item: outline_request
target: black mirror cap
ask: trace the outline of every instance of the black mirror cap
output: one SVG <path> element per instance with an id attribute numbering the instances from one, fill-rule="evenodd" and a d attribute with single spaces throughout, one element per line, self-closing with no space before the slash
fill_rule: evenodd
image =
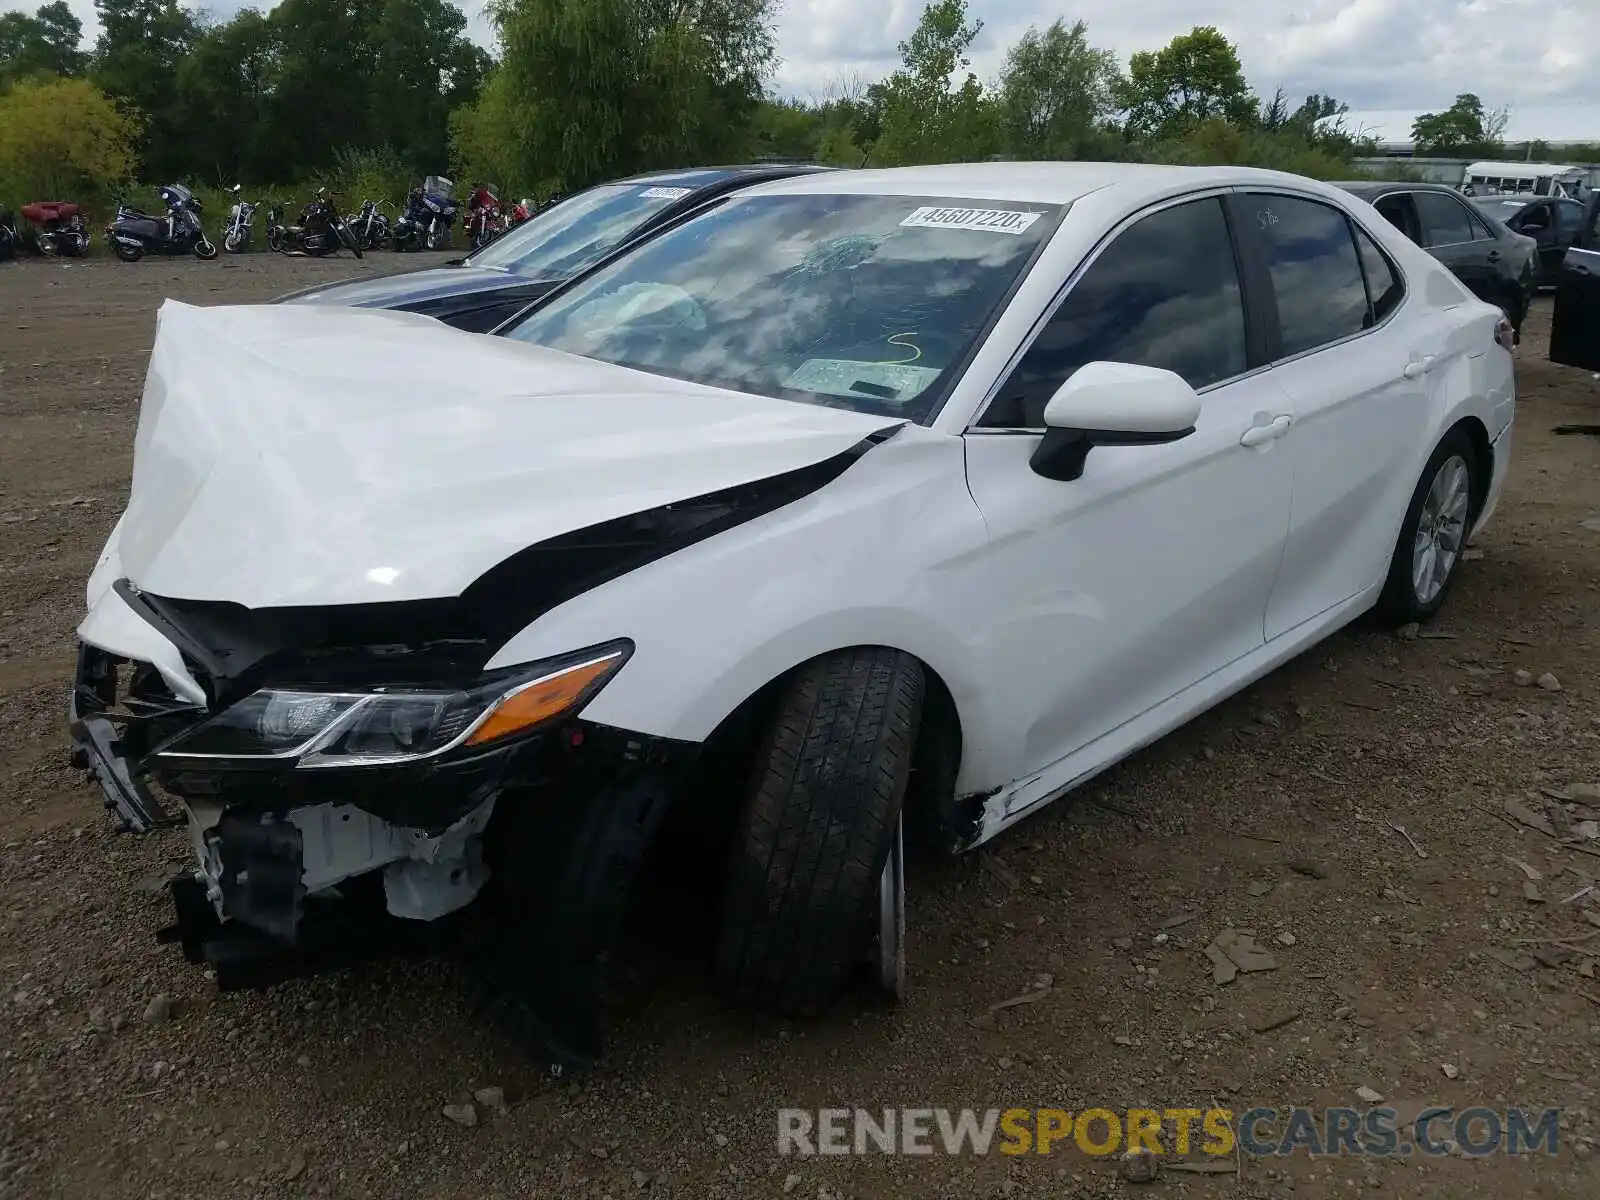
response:
<path id="1" fill-rule="evenodd" d="M 1034 472 L 1044 478 L 1065 482 L 1074 481 L 1082 476 L 1088 452 L 1095 446 L 1134 446 L 1167 444 L 1187 437 L 1195 432 L 1195 426 L 1171 432 L 1145 432 L 1048 428 L 1030 457 L 1029 465 Z"/>

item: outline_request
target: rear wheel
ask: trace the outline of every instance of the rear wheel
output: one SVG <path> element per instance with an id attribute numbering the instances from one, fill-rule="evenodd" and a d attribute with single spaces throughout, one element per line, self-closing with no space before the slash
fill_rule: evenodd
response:
<path id="1" fill-rule="evenodd" d="M 890 871 L 923 710 L 925 678 L 920 662 L 902 652 L 885 648 L 859 648 L 826 655 L 797 670 L 783 691 L 755 759 L 749 790 L 737 827 L 726 885 L 716 967 L 721 984 L 738 1000 L 797 1015 L 819 1011 L 838 994 L 850 969 L 868 956 L 876 934 L 882 983 L 894 993 L 900 988 L 888 957 L 899 958 L 903 927 L 902 883 L 897 860 Z"/>
<path id="2" fill-rule="evenodd" d="M 1463 429 L 1454 429 L 1441 441 L 1421 475 L 1403 522 L 1379 606 L 1382 614 L 1396 625 L 1427 620 L 1439 610 L 1456 575 L 1473 519 L 1481 507 L 1486 481 L 1480 480 L 1475 448 Z"/>

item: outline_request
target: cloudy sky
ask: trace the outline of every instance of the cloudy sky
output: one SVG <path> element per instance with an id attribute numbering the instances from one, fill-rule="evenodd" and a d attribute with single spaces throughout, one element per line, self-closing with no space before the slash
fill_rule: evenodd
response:
<path id="1" fill-rule="evenodd" d="M 999 70 L 1007 46 L 1029 27 L 1060 17 L 1086 21 L 1092 41 L 1125 57 L 1135 49 L 1154 48 L 1197 24 L 1215 24 L 1238 46 L 1247 76 L 1258 92 L 1269 94 L 1281 84 L 1295 98 L 1310 92 L 1329 93 L 1347 102 L 1360 123 L 1381 139 L 1405 139 L 1416 113 L 1446 107 L 1457 92 L 1476 91 L 1490 106 L 1511 106 L 1510 137 L 1600 141 L 1600 0 L 1279 0 L 1080 0 L 1071 7 L 1046 0 L 969 0 L 969 11 L 986 24 L 975 48 L 974 68 L 986 79 Z M 893 69 L 897 43 L 912 31 L 924 0 L 781 0 L 778 87 L 788 95 L 820 96 L 850 77 L 871 81 Z M 460 0 L 476 39 L 491 43 L 480 0 Z M 205 6 L 221 17 L 240 6 L 236 0 L 210 0 Z M 68 0 L 88 25 L 93 21 L 92 0 Z M 34 8 L 39 0 L 0 0 L 0 8 Z"/>

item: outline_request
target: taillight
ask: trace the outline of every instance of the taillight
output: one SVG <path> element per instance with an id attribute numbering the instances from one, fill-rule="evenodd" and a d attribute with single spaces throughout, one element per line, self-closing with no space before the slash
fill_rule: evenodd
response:
<path id="1" fill-rule="evenodd" d="M 1516 332 L 1511 322 L 1503 316 L 1498 319 L 1494 332 L 1495 342 L 1508 352 L 1513 350 L 1517 340 Z"/>

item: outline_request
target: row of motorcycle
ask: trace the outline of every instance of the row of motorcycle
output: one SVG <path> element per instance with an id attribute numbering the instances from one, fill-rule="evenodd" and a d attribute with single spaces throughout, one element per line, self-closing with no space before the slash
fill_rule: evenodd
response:
<path id="1" fill-rule="evenodd" d="M 453 196 L 453 181 L 441 176 L 430 176 L 409 192 L 402 212 L 392 218 L 385 204 L 367 199 L 354 216 L 340 212 L 334 195 L 320 188 L 292 224 L 284 222 L 282 205 L 269 205 L 266 216 L 266 241 L 268 249 L 289 255 L 322 257 L 347 248 L 359 258 L 368 250 L 435 250 L 447 247 L 461 207 Z M 203 228 L 201 203 L 186 186 L 171 183 L 156 190 L 166 209 L 165 215 L 147 213 L 121 202 L 105 233 L 113 253 L 124 262 L 134 262 L 147 255 L 191 255 L 209 261 L 220 253 Z M 48 256 L 79 257 L 87 251 L 90 240 L 84 212 L 75 203 L 51 201 L 26 205 L 19 211 L 33 226 L 31 242 L 35 251 Z M 501 204 L 492 185 L 475 187 L 467 203 L 466 224 L 471 248 L 476 250 L 532 215 L 535 209 L 526 199 L 510 207 Z M 254 218 L 261 204 L 244 199 L 240 185 L 230 188 L 231 204 L 222 232 L 222 249 L 237 254 L 252 247 Z M 0 210 L 0 260 L 11 256 L 23 242 L 10 215 Z"/>

